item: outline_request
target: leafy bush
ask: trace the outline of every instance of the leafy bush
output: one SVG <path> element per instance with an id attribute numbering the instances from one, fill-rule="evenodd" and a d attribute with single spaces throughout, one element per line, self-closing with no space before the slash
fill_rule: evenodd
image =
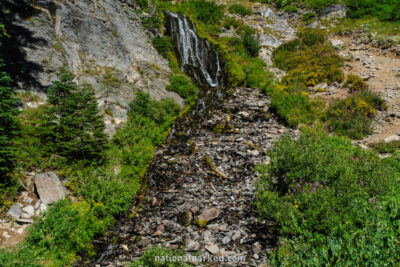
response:
<path id="1" fill-rule="evenodd" d="M 384 109 L 386 106 L 384 102 L 380 97 L 373 93 L 368 91 L 364 91 L 342 100 L 338 100 L 331 104 L 326 113 L 326 119 L 329 130 L 334 131 L 338 134 L 354 139 L 360 139 L 369 134 L 372 133 L 372 120 L 376 113 L 376 109 Z"/>
<path id="2" fill-rule="evenodd" d="M 384 0 L 380 1 L 368 0 L 345 0 L 346 5 L 349 11 L 348 14 L 349 17 L 354 18 L 362 17 L 368 15 L 373 15 L 379 17 L 381 20 L 396 21 L 400 20 L 400 2 L 396 0 Z"/>
<path id="3" fill-rule="evenodd" d="M 133 267 L 149 266 L 154 267 L 188 267 L 193 265 L 184 262 L 184 251 L 172 251 L 170 248 L 154 247 L 145 251 L 141 257 L 141 258 L 132 262 L 130 266 Z M 175 257 L 175 261 L 173 260 Z"/>
<path id="4" fill-rule="evenodd" d="M 259 88 L 265 90 L 272 86 L 273 80 L 273 74 L 269 72 L 268 72 L 264 69 L 266 65 L 261 59 L 257 58 L 247 67 L 246 83 L 246 87 L 247 86 L 251 88 Z"/>
<path id="5" fill-rule="evenodd" d="M 141 22 L 142 26 L 146 29 L 154 32 L 155 30 L 160 29 L 163 24 L 162 20 L 159 18 L 158 14 L 154 13 L 153 15 L 147 16 L 141 18 Z"/>
<path id="6" fill-rule="evenodd" d="M 74 203 L 69 199 L 59 201 L 49 208 L 45 216 L 36 221 L 29 230 L 29 234 L 25 241 L 26 248 L 34 251 L 47 258 L 51 258 L 59 262 L 55 264 L 63 265 L 73 261 L 77 255 L 88 252 L 93 255 L 94 251 L 91 242 L 96 234 L 102 233 L 105 229 L 104 223 L 96 218 L 87 202 L 78 202 Z"/>
<path id="7" fill-rule="evenodd" d="M 381 160 L 375 153 L 362 150 L 343 138 L 310 133 L 296 140 L 288 136 L 281 138 L 270 153 L 271 161 L 270 165 L 259 166 L 262 176 L 257 187 L 257 208 L 262 218 L 272 219 L 278 223 L 281 236 L 278 249 L 271 253 L 271 264 L 279 266 L 300 266 L 353 265 L 365 264 L 376 265 L 398 262 L 400 257 L 397 252 L 400 248 L 398 228 L 400 224 L 400 211 L 397 204 L 399 200 L 398 194 L 399 186 L 400 158 L 393 158 Z"/>
<path id="8" fill-rule="evenodd" d="M 271 100 L 271 111 L 276 113 L 281 119 L 291 127 L 295 127 L 302 123 L 311 123 L 315 121 L 318 117 L 322 105 L 323 104 L 315 100 L 312 100 L 309 98 L 307 93 L 290 88 L 286 88 L 282 89 L 274 89 L 276 90 L 273 94 Z"/>
<path id="9" fill-rule="evenodd" d="M 346 87 L 351 91 L 349 92 L 356 92 L 363 91 L 368 89 L 368 86 L 362 78 L 357 75 L 351 74 L 349 74 L 346 79 L 345 83 L 342 85 Z"/>
<path id="10" fill-rule="evenodd" d="M 197 99 L 197 95 L 198 91 L 197 87 L 192 84 L 191 80 L 184 75 L 172 75 L 170 78 L 170 85 L 167 85 L 166 88 L 168 91 L 172 91 L 176 92 L 183 98 L 184 98 L 186 103 L 190 104 L 194 104 L 195 100 Z"/>
<path id="11" fill-rule="evenodd" d="M 281 80 L 287 84 L 295 82 L 299 82 L 307 86 L 315 86 L 315 85 L 323 82 L 332 83 L 336 81 L 340 82 L 344 79 L 344 75 L 340 67 L 342 65 L 343 59 L 338 56 L 332 46 L 326 41 L 325 34 L 323 31 L 314 29 L 304 29 L 298 32 L 298 39 L 285 43 L 276 49 L 273 54 L 273 62 L 275 66 L 288 72 Z"/>
<path id="12" fill-rule="evenodd" d="M 157 36 L 152 39 L 152 43 L 154 47 L 162 56 L 166 58 L 168 56 L 168 52 L 172 49 L 172 45 L 170 37 L 163 37 Z"/>
<path id="13" fill-rule="evenodd" d="M 189 0 L 189 1 L 182 3 L 183 7 L 188 9 L 189 11 L 194 13 L 195 18 L 206 24 L 214 24 L 218 22 L 223 18 L 224 14 L 224 6 L 220 5 L 213 1 L 203 0 Z"/>
<path id="14" fill-rule="evenodd" d="M 294 13 L 298 11 L 298 8 L 296 6 L 290 5 L 286 5 L 288 6 L 285 6 L 283 10 L 286 12 L 290 13 Z"/>
<path id="15" fill-rule="evenodd" d="M 148 0 L 135 0 L 135 3 L 142 9 L 148 8 Z"/>
<path id="16" fill-rule="evenodd" d="M 243 43 L 244 49 L 245 47 L 245 53 L 249 56 L 253 57 L 257 57 L 258 55 L 258 53 L 261 47 L 258 40 L 254 37 L 253 32 L 253 30 L 251 29 L 244 28 L 242 31 L 241 35 L 241 39 Z"/>
<path id="17" fill-rule="evenodd" d="M 231 6 L 230 6 L 228 10 L 229 12 L 233 14 L 237 14 L 243 16 L 250 15 L 252 14 L 252 10 L 249 8 L 247 8 L 240 4 L 235 4 Z"/>
<path id="18" fill-rule="evenodd" d="M 312 12 L 308 12 L 306 13 L 302 16 L 302 20 L 308 22 L 306 21 L 310 21 L 316 17 L 316 13 Z"/>

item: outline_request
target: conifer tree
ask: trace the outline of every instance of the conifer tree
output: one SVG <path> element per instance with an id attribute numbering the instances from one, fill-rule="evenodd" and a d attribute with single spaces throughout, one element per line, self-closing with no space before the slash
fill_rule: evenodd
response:
<path id="1" fill-rule="evenodd" d="M 57 155 L 65 157 L 71 161 L 80 160 L 96 160 L 101 159 L 108 144 L 107 136 L 104 132 L 105 126 L 104 122 L 99 114 L 97 103 L 93 91 L 86 86 L 79 86 L 73 81 L 74 77 L 72 73 L 65 70 L 58 74 L 60 80 L 54 81 L 48 92 L 48 102 L 50 105 L 45 112 L 46 118 L 44 123 L 41 128 L 41 135 L 45 143 L 47 143 Z"/>
<path id="2" fill-rule="evenodd" d="M 8 74 L 4 72 L 0 72 L 0 183 L 6 183 L 7 181 L 6 176 L 12 169 L 14 158 L 14 148 L 11 142 L 12 137 L 17 134 L 17 117 L 18 113 L 17 104 L 17 100 L 11 88 L 8 86 L 11 80 Z M 4 65 L 0 59 L 0 68 L 4 66 Z"/>

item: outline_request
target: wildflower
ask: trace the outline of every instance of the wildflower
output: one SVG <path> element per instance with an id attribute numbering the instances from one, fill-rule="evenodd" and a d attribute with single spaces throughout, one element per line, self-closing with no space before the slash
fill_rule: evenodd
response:
<path id="1" fill-rule="evenodd" d="M 318 187 L 320 185 L 318 181 L 316 182 L 315 183 L 314 187 Z"/>
<path id="2" fill-rule="evenodd" d="M 359 182 L 362 187 L 364 184 L 363 180 L 359 180 L 361 181 Z"/>
<path id="3" fill-rule="evenodd" d="M 301 186 L 298 182 L 296 185 L 296 186 L 298 189 L 302 187 Z"/>
<path id="4" fill-rule="evenodd" d="M 315 193 L 316 189 L 315 187 L 314 187 L 311 192 L 312 194 Z"/>
<path id="5" fill-rule="evenodd" d="M 326 181 L 327 180 L 323 179 L 323 184 L 326 185 Z"/>

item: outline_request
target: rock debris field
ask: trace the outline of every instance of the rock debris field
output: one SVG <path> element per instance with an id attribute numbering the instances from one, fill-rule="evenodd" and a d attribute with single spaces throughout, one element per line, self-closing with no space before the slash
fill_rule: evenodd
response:
<path id="1" fill-rule="evenodd" d="M 107 249 L 90 264 L 98 266 L 120 266 L 141 256 L 146 249 L 152 246 L 161 245 L 175 249 L 183 247 L 188 255 L 244 257 L 238 262 L 225 262 L 226 266 L 260 266 L 266 262 L 267 252 L 276 242 L 275 234 L 270 229 L 270 222 L 258 220 L 255 208 L 255 183 L 259 176 L 254 170 L 257 163 L 266 163 L 270 160 L 266 154 L 278 137 L 284 134 L 299 135 L 298 131 L 291 130 L 279 124 L 268 112 L 269 100 L 257 90 L 244 88 L 235 88 L 231 97 L 227 98 L 212 114 L 210 118 L 201 123 L 197 130 L 185 144 L 179 143 L 183 147 L 188 147 L 186 152 L 165 148 L 158 151 L 150 171 L 157 184 L 164 184 L 161 188 L 149 187 L 141 208 L 134 218 L 122 221 L 108 236 L 96 241 Z M 114 244 L 117 236 L 118 242 Z"/>

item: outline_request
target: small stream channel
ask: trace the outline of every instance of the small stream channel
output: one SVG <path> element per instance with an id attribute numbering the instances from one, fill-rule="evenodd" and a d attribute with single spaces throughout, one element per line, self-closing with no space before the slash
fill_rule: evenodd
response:
<path id="1" fill-rule="evenodd" d="M 141 194 L 134 201 L 130 211 L 134 212 L 136 208 L 141 202 L 146 194 L 146 190 L 163 190 L 171 181 L 167 180 L 158 166 L 163 162 L 166 155 L 187 154 L 191 154 L 191 148 L 188 140 L 198 132 L 200 124 L 210 116 L 211 112 L 219 107 L 223 100 L 227 97 L 223 83 L 224 78 L 221 57 L 216 50 L 215 51 L 207 40 L 198 36 L 196 32 L 195 25 L 186 16 L 166 11 L 166 33 L 171 36 L 171 39 L 174 45 L 183 71 L 194 79 L 200 86 L 198 97 L 195 105 L 185 114 L 177 119 L 171 127 L 171 130 L 166 140 L 156 153 L 145 175 Z M 119 218 L 117 224 L 109 232 L 95 240 L 94 245 L 97 253 L 96 257 L 84 259 L 75 266 L 92 266 L 100 262 L 105 258 L 109 257 L 116 253 L 115 249 L 121 245 L 125 240 L 116 237 L 123 225 L 130 224 L 135 225 L 136 217 L 130 218 L 128 216 L 124 218 Z"/>

